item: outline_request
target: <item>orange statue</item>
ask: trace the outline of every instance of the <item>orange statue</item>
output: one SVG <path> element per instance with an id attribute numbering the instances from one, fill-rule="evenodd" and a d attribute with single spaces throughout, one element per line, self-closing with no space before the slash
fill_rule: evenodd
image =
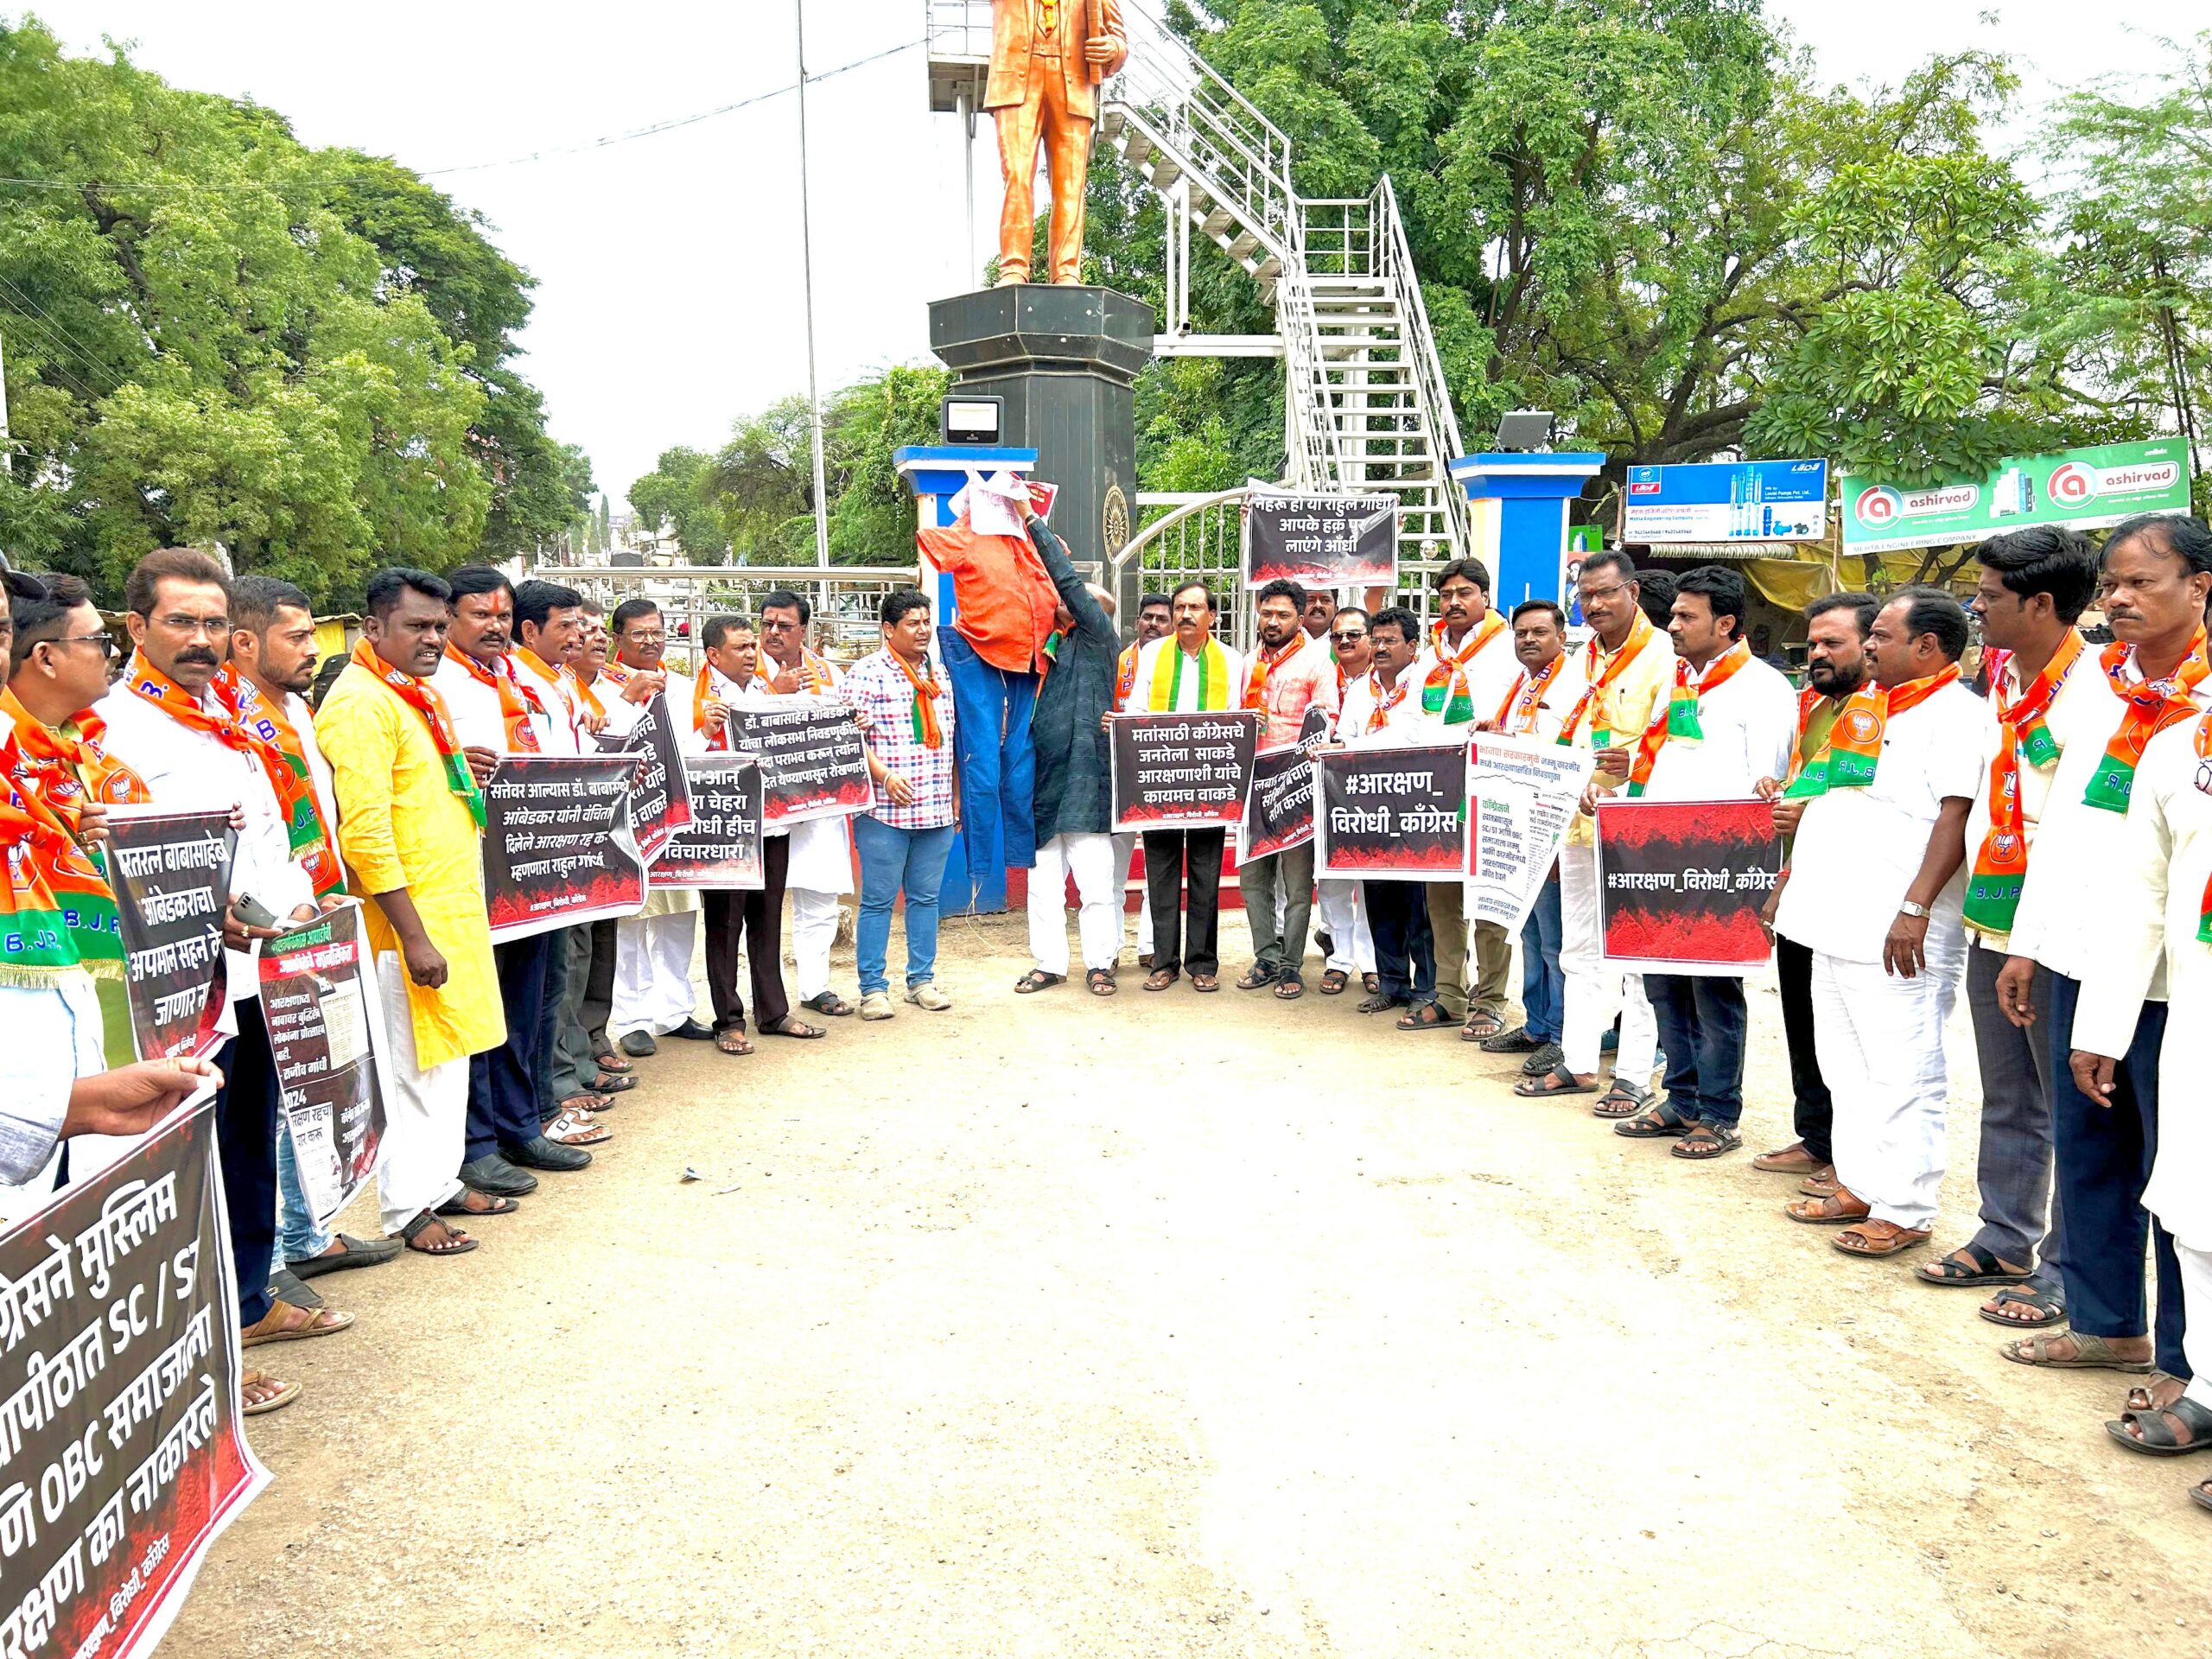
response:
<path id="1" fill-rule="evenodd" d="M 1029 282 L 1034 219 L 1033 184 L 1040 139 L 1045 149 L 1052 203 L 1049 244 L 1052 283 L 1078 284 L 1084 224 L 1084 189 L 1101 82 L 1120 70 L 1128 57 L 1128 40 L 1116 0 L 993 0 L 992 57 L 983 105 L 995 121 L 1005 190 L 1000 232 L 1000 284 Z"/>

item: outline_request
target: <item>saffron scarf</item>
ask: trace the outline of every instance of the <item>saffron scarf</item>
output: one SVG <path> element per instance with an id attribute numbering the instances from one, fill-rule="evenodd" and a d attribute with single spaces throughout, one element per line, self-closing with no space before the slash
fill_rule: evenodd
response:
<path id="1" fill-rule="evenodd" d="M 1559 742 L 1570 746 L 1584 718 L 1658 633 L 1640 610 L 1634 617 L 1628 638 L 1600 673 L 1601 640 L 1594 635 L 1586 643 L 1586 689 L 1563 721 Z M 1611 734 L 1610 730 L 1592 726 L 1592 747 L 1609 747 Z"/>
<path id="2" fill-rule="evenodd" d="M 2133 659 L 2133 647 L 2118 641 L 2106 647 L 2100 662 L 2115 694 L 2127 707 L 2087 787 L 2083 800 L 2088 806 L 2124 813 L 2128 808 L 2134 772 L 2151 738 L 2197 712 L 2191 693 L 2212 671 L 2212 663 L 2207 663 L 2207 630 L 2200 625 L 2182 662 L 2171 675 L 2156 681 L 2127 679 L 2125 670 Z"/>
<path id="3" fill-rule="evenodd" d="M 834 688 L 834 672 L 827 660 L 803 645 L 798 671 L 801 683 L 798 695 L 829 696 Z M 784 671 L 763 650 L 755 673 L 764 690 L 774 695 L 771 681 L 773 677 L 764 671 L 772 666 L 779 673 Z"/>
<path id="4" fill-rule="evenodd" d="M 1934 675 L 1888 689 L 1868 680 L 1845 702 L 1833 727 L 1827 748 L 1798 772 L 1783 793 L 1789 798 L 1815 798 L 1835 788 L 1865 788 L 1874 781 L 1888 721 L 1915 707 L 1961 677 L 1955 663 Z"/>
<path id="5" fill-rule="evenodd" d="M 1674 689 L 1667 704 L 1650 722 L 1640 739 L 1631 766 L 1628 791 L 1630 799 L 1643 796 L 1661 750 L 1669 740 L 1689 743 L 1702 742 L 1703 734 L 1698 714 L 1700 696 L 1716 690 L 1747 664 L 1751 658 L 1748 642 L 1738 641 L 1708 665 L 1696 684 L 1692 684 L 1688 660 L 1676 658 Z"/>
<path id="6" fill-rule="evenodd" d="M 1262 649 L 1255 651 L 1242 706 L 1247 709 L 1265 710 L 1267 685 L 1275 668 L 1294 657 L 1306 646 L 1306 639 L 1301 631 L 1287 645 L 1271 652 Z"/>
<path id="7" fill-rule="evenodd" d="M 2055 764 L 2062 751 L 2046 725 L 2046 716 L 2059 690 L 2086 651 L 2078 632 L 2069 627 L 2060 645 L 2036 680 L 2009 704 L 2002 700 L 2001 677 L 1991 680 L 1991 696 L 1997 702 L 2001 744 L 1990 768 L 1988 805 L 1990 826 L 1977 853 L 1964 902 L 1965 920 L 1974 926 L 1993 933 L 2009 932 L 2015 917 L 2027 867 L 2028 844 L 2020 789 L 2019 757 L 2024 751 L 2030 765 L 2040 768 Z"/>
<path id="8" fill-rule="evenodd" d="M 1407 699 L 1413 682 L 1409 674 L 1402 673 L 1394 687 L 1386 694 L 1382 688 L 1378 672 L 1370 671 L 1366 681 L 1372 704 L 1363 728 L 1363 734 L 1375 734 L 1386 728 L 1389 713 Z"/>
<path id="9" fill-rule="evenodd" d="M 428 681 L 415 677 L 382 661 L 365 638 L 357 644 L 350 660 L 379 680 L 423 720 L 442 762 L 448 789 L 467 805 L 479 830 L 486 825 L 484 798 L 474 777 L 442 696 Z"/>
<path id="10" fill-rule="evenodd" d="M 2200 943 L 2212 944 L 2212 878 L 2208 878 L 2206 888 L 2200 900 L 2200 921 L 2196 937 Z M 2212 715 L 2207 715 L 2199 723 L 2194 737 L 2196 751 L 2201 762 L 2212 758 Z"/>
<path id="11" fill-rule="evenodd" d="M 1441 623 L 1437 627 L 1433 648 L 1435 659 L 1422 685 L 1422 705 L 1425 714 L 1441 715 L 1446 725 L 1465 723 L 1472 721 L 1470 691 L 1463 670 L 1482 649 L 1505 631 L 1505 623 L 1497 610 L 1487 610 L 1482 621 L 1469 630 L 1467 638 L 1457 652 L 1446 652 Z"/>
<path id="12" fill-rule="evenodd" d="M 517 646 L 513 656 L 528 665 L 536 675 L 552 684 L 573 727 L 577 723 L 578 702 L 571 690 L 572 677 L 565 668 L 556 669 L 527 647 Z M 535 688 L 524 684 L 525 694 L 535 696 Z M 552 711 L 546 709 L 550 720 Z"/>
<path id="13" fill-rule="evenodd" d="M 211 684 L 211 692 L 230 712 L 257 746 L 256 753 L 272 785 L 285 821 L 289 843 L 294 857 L 308 873 L 318 898 L 343 887 L 344 874 L 317 801 L 303 745 L 283 709 L 265 696 L 255 684 L 226 663 Z"/>
<path id="14" fill-rule="evenodd" d="M 450 643 L 446 648 L 447 659 L 455 664 L 480 685 L 493 689 L 499 699 L 506 753 L 541 753 L 542 745 L 531 720 L 531 714 L 546 715 L 542 702 L 530 688 L 524 686 L 503 658 L 497 670 L 487 670 Z"/>
<path id="15" fill-rule="evenodd" d="M 122 979 L 124 954 L 115 904 L 105 881 L 57 815 L 22 778 L 23 760 L 12 731 L 0 741 L 0 845 L 5 851 L 8 880 L 0 893 L 0 985 L 29 988 L 48 988 L 71 971 L 84 970 L 101 978 Z"/>
<path id="16" fill-rule="evenodd" d="M 1217 641 L 1209 636 L 1196 661 L 1198 681 L 1198 711 L 1226 710 L 1229 707 L 1230 673 L 1226 653 Z M 1186 655 L 1172 635 L 1162 640 L 1156 654 L 1147 706 L 1154 712 L 1175 710 Z"/>
<path id="17" fill-rule="evenodd" d="M 937 707 L 938 700 L 944 695 L 944 689 L 937 682 L 933 665 L 931 679 L 925 681 L 898 652 L 887 649 L 885 653 L 904 675 L 912 690 L 912 729 L 913 740 L 931 751 L 943 747 L 944 739 L 941 721 Z"/>
<path id="18" fill-rule="evenodd" d="M 564 667 L 559 671 L 563 681 L 569 689 L 572 696 L 580 710 L 586 710 L 604 721 L 606 715 L 605 707 L 594 690 L 592 682 L 586 681 L 573 668 Z"/>
<path id="19" fill-rule="evenodd" d="M 1495 723 L 1508 734 L 1533 735 L 1542 699 L 1567 658 L 1563 650 L 1532 680 L 1524 670 L 1509 690 L 1498 710 Z"/>
<path id="20" fill-rule="evenodd" d="M 90 709 L 79 713 L 71 723 L 74 732 L 49 729 L 22 704 L 12 690 L 0 691 L 0 706 L 12 724 L 16 745 L 12 772 L 74 837 L 84 800 L 111 804 L 147 804 L 153 798 L 135 770 L 105 753 L 105 721 Z"/>

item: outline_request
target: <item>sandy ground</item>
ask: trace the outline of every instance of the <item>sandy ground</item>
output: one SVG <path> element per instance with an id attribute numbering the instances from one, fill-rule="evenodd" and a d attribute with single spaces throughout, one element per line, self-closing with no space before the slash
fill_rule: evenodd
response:
<path id="1" fill-rule="evenodd" d="M 1900 1265 L 1850 1262 L 1777 1213 L 1789 1186 L 1736 1159 L 1696 1166 L 1609 1134 L 1579 1105 L 1512 1099 L 1512 1065 L 1440 1034 L 1401 1035 L 1314 995 L 1294 1010 L 1230 988 L 1095 1001 L 1073 988 L 1017 1000 L 1021 934 L 1001 920 L 948 924 L 943 980 L 959 1006 L 730 1060 L 702 1045 L 664 1044 L 591 1171 L 551 1178 L 521 1216 L 484 1224 L 480 1251 L 321 1281 L 353 1332 L 271 1354 L 309 1393 L 251 1428 L 275 1484 L 218 1544 L 167 1648 L 173 1656 L 469 1655 L 1395 1656 L 2212 1655 L 2212 1521 L 2182 1495 L 2212 1468 L 2126 1455 L 2105 1440 L 2125 1381 L 2006 1364 L 1970 1293 L 1928 1288 Z M 1758 1147 L 1789 1139 L 1777 1001 L 1757 995 L 1748 1139 Z M 1963 1064 L 1940 1243 L 1955 1243 L 1972 1214 L 1973 1069 Z M 1224 927 L 1232 972 L 1248 958 L 1240 918 Z"/>

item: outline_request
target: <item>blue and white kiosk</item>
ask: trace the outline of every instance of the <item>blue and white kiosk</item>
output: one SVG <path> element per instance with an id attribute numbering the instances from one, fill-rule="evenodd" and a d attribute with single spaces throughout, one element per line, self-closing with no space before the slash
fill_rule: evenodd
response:
<path id="1" fill-rule="evenodd" d="M 1601 452 L 1503 451 L 1470 454 L 1451 461 L 1449 472 L 1470 504 L 1473 551 L 1491 566 L 1494 584 L 1492 603 L 1505 611 L 1528 599 L 1549 599 L 1567 606 L 1581 552 L 1573 545 L 1569 530 L 1570 512 L 1587 480 L 1601 470 L 1607 457 Z"/>

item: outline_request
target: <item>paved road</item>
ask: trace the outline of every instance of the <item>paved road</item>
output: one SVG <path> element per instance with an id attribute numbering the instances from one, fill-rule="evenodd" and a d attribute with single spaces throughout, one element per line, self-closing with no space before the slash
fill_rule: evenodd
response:
<path id="1" fill-rule="evenodd" d="M 620 1134 L 591 1172 L 559 1179 L 463 1261 L 418 1261 L 323 1281 L 356 1329 L 279 1355 L 311 1392 L 251 1430 L 276 1483 L 219 1543 L 168 1647 L 188 1659 L 343 1655 L 1361 1656 L 2152 1655 L 2212 1655 L 2212 1522 L 2181 1497 L 2193 1466 L 2129 1457 L 2105 1442 L 2120 1378 L 2036 1374 L 2002 1362 L 1969 1294 L 1924 1288 L 1902 1268 L 1847 1262 L 1776 1212 L 1787 1188 L 1742 1162 L 1692 1167 L 1607 1133 L 1578 1108 L 1512 1100 L 1508 1065 L 1440 1035 L 1384 1033 L 1340 999 L 1287 1010 L 1243 994 L 1014 997 L 1020 936 L 1005 925 L 958 924 L 946 936 L 956 1009 L 732 1058 L 671 1044 L 612 1119 Z M 1751 1140 L 1784 1139 L 1777 1004 L 1756 996 Z M 1971 1095 L 1955 1109 L 1944 1241 L 1970 1213 Z"/>

